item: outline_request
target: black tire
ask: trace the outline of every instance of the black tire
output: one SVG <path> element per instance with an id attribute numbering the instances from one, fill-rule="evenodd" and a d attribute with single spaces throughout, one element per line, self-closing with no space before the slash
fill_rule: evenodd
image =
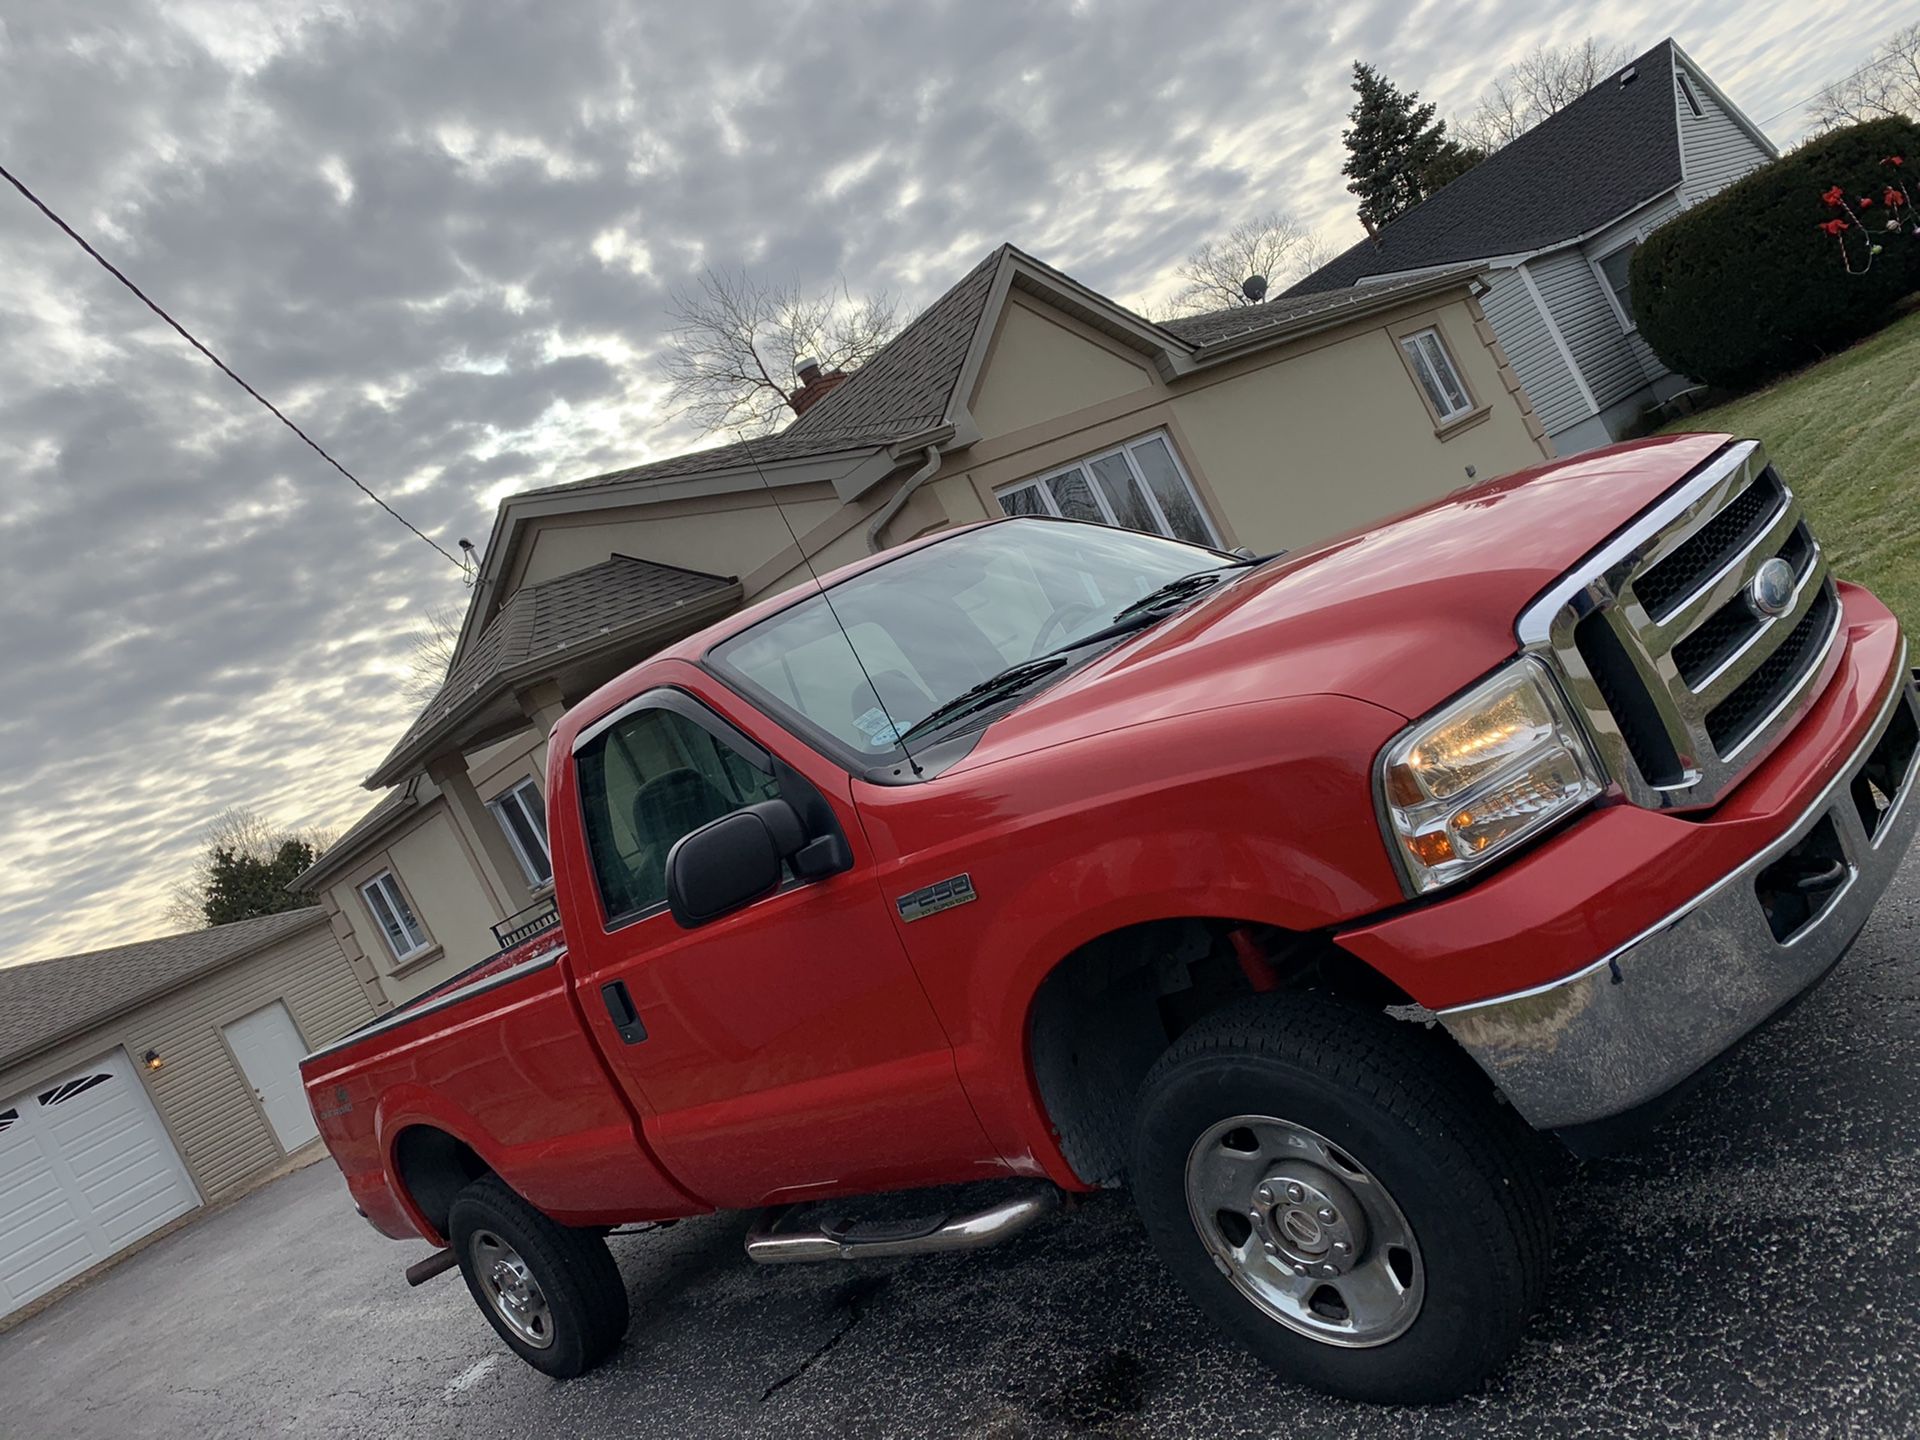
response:
<path id="1" fill-rule="evenodd" d="M 598 1365 L 616 1349 L 628 1328 L 630 1311 L 625 1286 L 604 1239 L 598 1232 L 567 1227 L 543 1214 L 493 1175 L 473 1181 L 456 1196 L 449 1213 L 448 1236 L 468 1288 L 480 1310 L 505 1343 L 528 1364 L 555 1378 L 573 1378 Z M 496 1305 L 476 1257 L 476 1237 L 490 1253 L 499 1253 L 485 1237 L 503 1242 L 531 1274 L 545 1307 L 547 1344 L 535 1344 L 517 1334 Z"/>
<path id="2" fill-rule="evenodd" d="M 1528 1159 L 1528 1132 L 1475 1081 L 1464 1060 L 1445 1054 L 1410 1026 L 1321 996 L 1291 992 L 1239 1003 L 1200 1022 L 1175 1042 L 1142 1082 L 1134 1132 L 1132 1182 L 1136 1203 L 1159 1255 L 1211 1320 L 1284 1376 L 1349 1399 L 1398 1404 L 1442 1403 L 1472 1390 L 1508 1358 L 1544 1292 L 1550 1242 L 1550 1211 L 1543 1183 Z M 1364 1348 L 1344 1348 L 1281 1323 L 1246 1296 L 1210 1252 L 1188 1205 L 1188 1158 L 1202 1137 L 1234 1116 L 1270 1116 L 1318 1133 L 1378 1180 L 1411 1228 L 1421 1268 L 1419 1309 L 1398 1335 Z M 1245 1268 L 1257 1275 L 1262 1262 L 1255 1254 Z"/>

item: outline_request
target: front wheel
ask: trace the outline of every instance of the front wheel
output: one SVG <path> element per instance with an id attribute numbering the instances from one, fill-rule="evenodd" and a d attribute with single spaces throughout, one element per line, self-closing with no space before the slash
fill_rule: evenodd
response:
<path id="1" fill-rule="evenodd" d="M 1136 1202 L 1159 1254 L 1204 1311 L 1225 1331 L 1286 1376 L 1348 1398 L 1390 1403 L 1433 1403 L 1473 1389 L 1509 1355 L 1544 1288 L 1550 1222 L 1544 1190 L 1524 1154 L 1516 1123 L 1397 1023 L 1312 994 L 1266 996 L 1208 1017 L 1180 1038 L 1143 1081 L 1134 1138 L 1133 1181 Z"/>
<path id="2" fill-rule="evenodd" d="M 494 1175 L 474 1181 L 456 1196 L 449 1215 L 448 1234 L 470 1293 L 499 1336 L 529 1365 L 559 1379 L 577 1376 L 599 1364 L 617 1347 L 629 1324 L 629 1302 L 619 1271 L 603 1238 L 595 1232 L 563 1226 L 536 1209 Z"/>

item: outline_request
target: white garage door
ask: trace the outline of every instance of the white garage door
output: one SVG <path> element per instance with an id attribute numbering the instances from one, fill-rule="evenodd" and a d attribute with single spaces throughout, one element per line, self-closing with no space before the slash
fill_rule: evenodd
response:
<path id="1" fill-rule="evenodd" d="M 0 1100 L 0 1315 L 17 1308 L 196 1206 L 199 1198 L 125 1051 L 115 1050 L 96 1062 L 21 1095 Z"/>

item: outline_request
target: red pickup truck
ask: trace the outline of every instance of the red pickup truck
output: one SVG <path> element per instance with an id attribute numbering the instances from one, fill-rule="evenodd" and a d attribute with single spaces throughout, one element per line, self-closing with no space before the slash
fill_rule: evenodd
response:
<path id="1" fill-rule="evenodd" d="M 546 1373 L 573 1376 L 605 1358 L 626 1330 L 627 1299 L 604 1236 L 630 1222 L 759 1209 L 746 1249 L 761 1262 L 913 1255 L 990 1244 L 1035 1223 L 1069 1193 L 1125 1185 L 1166 1265 L 1223 1329 L 1285 1374 L 1344 1396 L 1412 1403 L 1461 1394 L 1503 1361 L 1543 1291 L 1550 1233 L 1534 1131 L 1586 1150 L 1607 1143 L 1823 976 L 1858 933 L 1913 835 L 1918 696 L 1899 625 L 1871 593 L 1834 579 L 1789 487 L 1754 443 L 1709 434 L 1630 444 L 1487 483 L 1306 553 L 1260 558 L 1062 520 L 1014 519 L 928 536 L 756 606 L 643 663 L 573 708 L 551 732 L 547 803 L 564 949 L 496 960 L 305 1060 L 307 1093 L 354 1198 L 378 1231 L 446 1247 L 425 1269 L 458 1268 L 505 1343 Z"/>

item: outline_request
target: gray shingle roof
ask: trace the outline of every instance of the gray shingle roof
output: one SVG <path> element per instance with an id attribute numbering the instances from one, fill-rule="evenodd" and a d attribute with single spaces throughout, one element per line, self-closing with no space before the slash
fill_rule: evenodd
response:
<path id="1" fill-rule="evenodd" d="M 876 356 L 784 432 L 782 437 L 824 436 L 839 431 L 884 434 L 894 440 L 941 424 L 991 293 L 996 267 L 1012 246 L 1002 244 L 993 251 L 899 333 Z"/>
<path id="2" fill-rule="evenodd" d="M 1159 322 L 1162 328 L 1202 348 L 1203 357 L 1208 347 L 1224 344 L 1283 326 L 1290 328 L 1308 320 L 1336 316 L 1339 312 L 1378 301 L 1404 290 L 1430 287 L 1452 273 L 1463 279 L 1477 273 L 1471 265 L 1456 271 L 1410 277 L 1327 293 L 1282 296 L 1262 304 L 1237 307 Z"/>
<path id="3" fill-rule="evenodd" d="M 667 619 L 675 609 L 737 589 L 737 579 L 616 554 L 604 562 L 517 590 L 466 650 L 439 689 L 378 768 L 376 775 L 400 762 L 426 736 L 465 711 L 482 707 L 515 679 L 550 666 L 572 651 L 589 647 L 607 637 Z"/>
<path id="4" fill-rule="evenodd" d="M 776 435 L 696 451 L 525 493 L 536 494 L 640 481 L 672 479 L 847 450 L 885 445 L 941 423 L 991 291 L 994 271 L 1009 246 L 1001 245 L 918 316 L 875 356 L 801 417 Z"/>
<path id="5" fill-rule="evenodd" d="M 0 1069 L 157 996 L 194 977 L 230 964 L 293 934 L 327 922 L 324 910 L 312 907 L 71 956 L 0 967 Z"/>
<path id="6" fill-rule="evenodd" d="M 1535 250 L 1593 231 L 1682 182 L 1674 93 L 1672 40 L 1664 40 L 1554 115 L 1380 230 L 1379 245 L 1364 240 L 1287 289 L 1286 298 L 1347 287 L 1366 277 Z M 1630 67 L 1636 78 L 1622 86 L 1617 77 Z"/>

